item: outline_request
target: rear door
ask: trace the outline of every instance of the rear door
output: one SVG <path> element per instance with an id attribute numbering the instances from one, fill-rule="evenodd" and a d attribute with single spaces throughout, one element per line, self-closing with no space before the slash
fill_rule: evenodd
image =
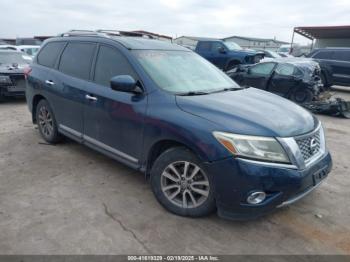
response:
<path id="1" fill-rule="evenodd" d="M 267 62 L 265 63 L 260 63 L 253 66 L 249 67 L 248 72 L 245 74 L 244 79 L 244 85 L 266 90 L 270 78 L 276 65 L 276 63 L 272 62 Z"/>
<path id="2" fill-rule="evenodd" d="M 269 84 L 267 90 L 268 91 L 287 97 L 289 94 L 291 90 L 292 90 L 300 84 L 303 75 L 302 71 L 293 65 L 289 64 L 278 64 L 276 68 Z"/>
<path id="3" fill-rule="evenodd" d="M 196 52 L 205 58 L 209 61 L 213 63 L 214 63 L 213 57 L 212 54 L 212 42 L 206 41 L 199 41 L 196 48 Z"/>
<path id="4" fill-rule="evenodd" d="M 52 104 L 60 132 L 61 132 L 75 139 L 81 140 L 83 131 L 83 106 L 85 102 L 85 90 L 89 84 L 93 57 L 96 50 L 96 44 L 90 42 L 70 41 L 65 47 L 61 56 L 56 70 L 51 71 L 46 82 L 52 92 Z"/>
<path id="5" fill-rule="evenodd" d="M 147 101 L 147 96 L 144 94 L 137 94 L 115 91 L 110 88 L 110 81 L 113 76 L 122 75 L 131 75 L 135 80 L 139 81 L 139 77 L 133 69 L 127 58 L 116 47 L 100 44 L 98 52 L 95 61 L 95 67 L 93 80 L 85 94 L 86 96 L 84 108 L 84 137 L 85 143 L 133 167 L 137 167 L 141 152 L 143 137 L 144 116 L 146 111 Z"/>
<path id="6" fill-rule="evenodd" d="M 317 52 L 316 51 L 312 57 L 313 58 L 321 61 L 329 67 L 330 67 L 332 75 L 332 82 L 335 84 L 346 85 L 350 85 L 350 51 L 346 50 L 340 50 L 342 49 L 338 50 L 321 50 Z"/>
<path id="7" fill-rule="evenodd" d="M 350 85 L 350 50 L 335 50 L 333 56 L 332 66 L 333 74 L 333 80 L 335 84 L 348 85 Z"/>

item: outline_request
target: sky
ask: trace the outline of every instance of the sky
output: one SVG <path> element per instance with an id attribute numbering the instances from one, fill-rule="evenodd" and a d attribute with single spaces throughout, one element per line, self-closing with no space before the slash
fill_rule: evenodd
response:
<path id="1" fill-rule="evenodd" d="M 5 0 L 0 0 L 0 38 L 29 37 L 35 35 L 55 35 L 73 29 L 104 29 L 127 30 L 144 30 L 176 37 L 182 36 L 225 37 L 236 35 L 253 37 L 272 38 L 290 42 L 294 26 L 339 25 L 350 25 L 350 0 L 257 0 L 253 1 L 245 0 L 106 0 L 61 0 L 57 1 L 49 0 L 17 0 L 13 1 Z M 302 37 L 297 37 L 296 42 L 306 43 L 307 40 Z"/>

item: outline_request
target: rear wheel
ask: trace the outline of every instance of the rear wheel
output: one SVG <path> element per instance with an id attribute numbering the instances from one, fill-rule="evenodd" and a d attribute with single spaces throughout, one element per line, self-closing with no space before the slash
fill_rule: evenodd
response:
<path id="1" fill-rule="evenodd" d="M 321 73 L 320 78 L 321 78 L 321 82 L 323 86 L 323 90 L 321 91 L 325 91 L 329 89 L 331 85 L 328 83 L 326 75 L 323 73 Z"/>
<path id="2" fill-rule="evenodd" d="M 36 120 L 38 124 L 39 132 L 46 142 L 53 144 L 59 142 L 60 138 L 61 138 L 58 132 L 58 130 L 55 118 L 52 110 L 48 103 L 45 99 L 41 100 L 40 100 L 36 108 Z"/>
<path id="3" fill-rule="evenodd" d="M 204 169 L 200 160 L 186 148 L 178 147 L 167 150 L 161 155 L 154 164 L 151 171 L 151 183 L 152 189 L 158 201 L 169 211 L 178 215 L 193 217 L 198 217 L 207 215 L 214 211 L 215 207 L 214 192 L 214 186 L 210 176 Z"/>
<path id="4" fill-rule="evenodd" d="M 297 89 L 293 91 L 294 92 L 290 95 L 290 99 L 295 102 L 299 104 L 307 103 L 312 101 L 314 96 L 312 91 L 306 88 L 297 88 Z"/>

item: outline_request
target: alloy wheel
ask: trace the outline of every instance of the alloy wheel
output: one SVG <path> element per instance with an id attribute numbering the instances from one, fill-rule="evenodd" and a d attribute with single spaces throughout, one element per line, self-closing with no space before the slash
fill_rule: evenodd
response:
<path id="1" fill-rule="evenodd" d="M 184 208 L 194 208 L 198 207 L 204 203 L 207 199 L 209 195 L 210 190 L 209 181 L 207 176 L 199 166 L 193 163 L 186 161 L 179 161 L 170 164 L 166 167 L 161 175 L 161 189 L 168 200 L 175 205 Z"/>
<path id="2" fill-rule="evenodd" d="M 46 106 L 42 106 L 39 111 L 38 117 L 40 128 L 42 132 L 46 137 L 50 137 L 52 134 L 54 129 L 53 128 L 53 120 L 51 115 L 49 111 Z"/>

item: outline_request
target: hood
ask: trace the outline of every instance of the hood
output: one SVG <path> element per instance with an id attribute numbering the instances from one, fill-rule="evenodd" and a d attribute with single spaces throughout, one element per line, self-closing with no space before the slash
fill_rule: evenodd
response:
<path id="1" fill-rule="evenodd" d="M 267 92 L 253 88 L 249 88 L 240 90 L 224 92 L 195 96 L 177 96 L 176 99 L 178 105 L 181 110 L 206 119 L 220 125 L 220 131 L 230 132 L 240 134 L 261 136 L 290 137 L 304 134 L 310 132 L 316 128 L 318 121 L 312 114 L 296 104 L 288 100 Z"/>
<path id="2" fill-rule="evenodd" d="M 258 54 L 261 55 L 266 55 L 262 52 L 248 49 L 243 49 L 241 50 L 231 50 L 228 52 L 233 53 L 242 53 L 249 56 L 253 56 Z"/>

